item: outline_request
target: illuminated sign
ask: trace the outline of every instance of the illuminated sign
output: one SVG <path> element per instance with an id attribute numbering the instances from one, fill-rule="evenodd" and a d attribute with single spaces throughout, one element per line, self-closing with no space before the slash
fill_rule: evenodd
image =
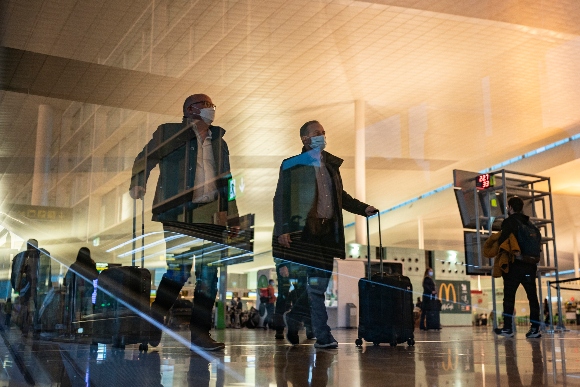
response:
<path id="1" fill-rule="evenodd" d="M 228 195 L 228 201 L 232 201 L 236 199 L 236 180 L 232 178 L 228 180 L 228 188 L 229 186 Z"/>
<path id="2" fill-rule="evenodd" d="M 73 212 L 71 208 L 55 207 L 13 204 L 12 204 L 11 203 L 10 209 L 13 216 L 21 216 L 32 220 L 63 221 L 71 221 L 73 217 Z"/>
<path id="3" fill-rule="evenodd" d="M 476 185 L 477 189 L 485 189 L 490 187 L 494 185 L 494 180 L 493 176 L 489 176 L 491 175 L 487 173 L 485 174 L 479 175 L 476 180 Z"/>
<path id="4" fill-rule="evenodd" d="M 469 281 L 445 281 L 440 283 L 439 288 L 439 295 L 441 302 L 441 313 L 471 313 L 471 294 Z"/>

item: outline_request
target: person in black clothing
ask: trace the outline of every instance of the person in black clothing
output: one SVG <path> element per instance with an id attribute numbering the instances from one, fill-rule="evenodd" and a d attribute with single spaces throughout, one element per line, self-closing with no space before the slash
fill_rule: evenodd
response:
<path id="1" fill-rule="evenodd" d="M 434 273 L 432 268 L 428 267 L 425 272 L 423 283 L 423 298 L 421 306 L 420 330 L 428 330 L 425 324 L 426 317 L 427 311 L 433 310 L 436 306 L 434 300 L 435 302 L 435 295 L 437 294 L 435 282 L 433 281 L 432 277 Z"/>
<path id="2" fill-rule="evenodd" d="M 67 300 L 66 305 L 69 312 L 69 317 L 75 319 L 80 316 L 84 316 L 93 313 L 92 300 L 92 295 L 94 291 L 94 280 L 98 278 L 98 272 L 96 268 L 96 263 L 92 260 L 90 250 L 86 247 L 81 247 L 77 255 L 76 261 L 70 266 L 68 271 L 65 276 L 64 282 L 67 290 Z"/>
<path id="3" fill-rule="evenodd" d="M 511 337 L 514 335 L 512 324 L 515 302 L 516 292 L 520 284 L 524 287 L 529 302 L 531 327 L 525 338 L 537 338 L 542 336 L 539 330 L 540 322 L 540 309 L 535 280 L 536 278 L 537 264 L 531 263 L 529 257 L 521 255 L 515 257 L 514 261 L 510 263 L 508 272 L 502 274 L 504 285 L 503 314 L 504 324 L 503 328 L 494 329 L 496 334 L 506 337 Z M 497 243 L 500 245 L 513 234 L 518 239 L 518 229 L 521 225 L 529 223 L 529 217 L 522 213 L 524 204 L 521 198 L 514 196 L 508 200 L 508 212 L 509 216 L 502 222 L 501 229 L 501 235 Z M 518 241 L 521 250 L 522 248 L 520 239 Z"/>

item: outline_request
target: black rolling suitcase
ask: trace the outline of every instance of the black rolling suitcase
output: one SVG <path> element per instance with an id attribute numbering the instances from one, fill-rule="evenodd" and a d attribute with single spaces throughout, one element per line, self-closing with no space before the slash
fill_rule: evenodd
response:
<path id="1" fill-rule="evenodd" d="M 388 343 L 392 346 L 405 342 L 410 346 L 414 345 L 413 295 L 411 282 L 408 277 L 398 274 L 393 275 L 384 273 L 382 261 L 382 240 L 380 246 L 380 272 L 371 276 L 370 245 L 367 241 L 367 256 L 368 260 L 367 277 L 359 280 L 359 315 L 358 338 L 355 342 L 357 346 L 362 346 L 363 339 L 376 345 L 383 343 Z M 367 240 L 370 241 L 369 222 L 367 217 Z M 381 241 L 380 226 L 380 213 L 379 216 L 379 238 Z"/>
<path id="2" fill-rule="evenodd" d="M 136 238 L 135 225 L 136 214 L 134 206 L 133 227 L 133 249 L 132 266 L 114 267 L 103 271 L 99 276 L 95 307 L 95 313 L 86 317 L 80 324 L 91 337 L 93 345 L 99 343 L 112 344 L 114 348 L 124 349 L 126 345 L 139 344 L 139 351 L 148 351 L 150 324 L 144 317 L 150 315 L 151 272 L 144 268 L 144 256 L 142 251 L 141 268 L 135 266 L 135 242 Z M 145 226 L 142 222 L 142 236 Z"/>
<path id="3" fill-rule="evenodd" d="M 434 298 L 429 301 L 429 305 L 426 311 L 426 320 L 425 324 L 427 330 L 441 330 L 440 319 L 440 301 L 436 298 Z"/>

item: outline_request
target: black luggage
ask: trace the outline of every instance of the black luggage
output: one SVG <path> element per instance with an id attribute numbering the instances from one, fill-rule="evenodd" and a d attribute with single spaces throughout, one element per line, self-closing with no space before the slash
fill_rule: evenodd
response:
<path id="1" fill-rule="evenodd" d="M 359 315 L 358 338 L 355 342 L 357 346 L 362 346 L 363 339 L 376 345 L 383 343 L 388 343 L 392 346 L 405 342 L 410 346 L 414 345 L 413 295 L 411 282 L 408 277 L 398 274 L 384 274 L 382 262 L 382 242 L 381 240 L 379 257 L 380 263 L 380 272 L 374 275 L 371 274 L 370 247 L 367 241 L 367 256 L 368 260 L 367 277 L 359 280 Z M 369 224 L 367 217 L 367 240 L 370 241 Z M 380 228 L 380 213 L 379 216 L 379 239 L 381 239 Z"/>
<path id="2" fill-rule="evenodd" d="M 427 303 L 428 305 L 426 311 L 426 321 L 425 325 L 427 330 L 431 329 L 432 330 L 441 330 L 440 319 L 440 302 L 437 298 L 433 298 Z"/>
<path id="3" fill-rule="evenodd" d="M 150 325 L 145 316 L 150 316 L 151 272 L 143 268 L 144 262 L 143 254 L 141 261 L 141 268 L 135 266 L 135 221 L 136 215 L 134 209 L 133 228 L 133 251 L 132 266 L 114 267 L 103 271 L 99 276 L 95 307 L 95 313 L 87 316 L 79 322 L 85 333 L 91 336 L 93 345 L 98 343 L 111 344 L 116 348 L 123 349 L 129 344 L 139 344 L 139 350 L 147 352 L 148 348 Z"/>
<path id="4" fill-rule="evenodd" d="M 183 299 L 178 299 L 174 304 L 170 310 L 170 313 L 167 325 L 171 328 L 178 329 L 183 327 L 186 328 L 190 325 L 193 304 L 191 301 Z"/>

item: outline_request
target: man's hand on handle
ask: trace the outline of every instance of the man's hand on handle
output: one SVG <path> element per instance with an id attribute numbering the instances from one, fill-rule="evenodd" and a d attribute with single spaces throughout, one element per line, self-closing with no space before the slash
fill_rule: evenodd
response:
<path id="1" fill-rule="evenodd" d="M 365 213 L 367 217 L 375 214 L 379 212 L 379 210 L 373 206 L 369 206 L 365 209 Z"/>
<path id="2" fill-rule="evenodd" d="M 279 244 L 283 246 L 283 247 L 290 248 L 291 240 L 290 235 L 291 234 L 287 233 L 279 236 L 278 239 Z"/>
<path id="3" fill-rule="evenodd" d="M 134 186 L 129 190 L 131 198 L 136 199 L 143 199 L 145 194 L 146 190 L 144 187 L 138 186 Z"/>

